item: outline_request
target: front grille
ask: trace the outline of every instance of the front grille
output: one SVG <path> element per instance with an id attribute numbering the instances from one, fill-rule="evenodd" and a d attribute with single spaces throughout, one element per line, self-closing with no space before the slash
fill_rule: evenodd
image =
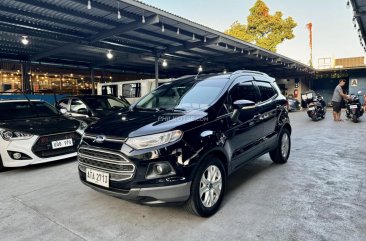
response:
<path id="1" fill-rule="evenodd" d="M 72 132 L 68 133 L 64 133 L 44 136 L 40 136 L 35 143 L 32 148 L 32 152 L 37 156 L 41 158 L 48 158 L 63 155 L 69 154 L 77 152 L 77 147 L 79 144 L 81 140 L 81 136 L 76 132 Z M 72 139 L 73 141 L 73 146 L 57 149 L 52 149 L 52 142 L 55 141 L 65 140 L 66 139 Z"/>
<path id="2" fill-rule="evenodd" d="M 123 144 L 125 140 L 126 139 L 121 139 L 110 137 L 106 137 L 106 139 L 104 142 L 100 143 L 95 142 L 96 135 L 85 134 L 83 138 L 83 142 L 89 146 L 98 147 L 96 148 L 104 149 L 108 149 L 117 151 L 121 150 Z"/>
<path id="3" fill-rule="evenodd" d="M 110 179 L 117 181 L 125 181 L 133 178 L 135 171 L 135 165 L 120 153 L 113 152 L 105 150 L 99 149 L 93 149 L 86 147 L 80 147 L 78 154 L 79 165 L 79 169 L 84 172 L 88 168 L 104 171 L 110 173 L 111 175 Z"/>

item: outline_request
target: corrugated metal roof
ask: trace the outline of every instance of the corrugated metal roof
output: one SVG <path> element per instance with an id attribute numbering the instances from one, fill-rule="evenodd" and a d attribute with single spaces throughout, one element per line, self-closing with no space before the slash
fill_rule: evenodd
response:
<path id="1" fill-rule="evenodd" d="M 128 67 L 135 69 L 143 68 L 143 72 L 154 72 L 154 57 L 158 56 L 169 61 L 169 68 L 164 72 L 174 75 L 192 73 L 196 72 L 198 65 L 202 65 L 206 71 L 220 71 L 224 69 L 231 71 L 238 69 L 248 69 L 264 71 L 275 76 L 295 76 L 309 73 L 315 71 L 308 66 L 284 56 L 269 51 L 170 13 L 134 0 L 119 0 L 119 8 L 121 15 L 121 19 L 117 19 L 118 3 L 114 0 L 91 0 L 91 9 L 87 9 L 87 0 L 13 0 L 11 1 L 0 1 L 0 53 L 3 58 L 18 59 L 57 64 L 65 62 L 77 64 L 84 63 L 89 67 L 114 69 L 118 71 Z M 106 59 L 107 50 L 111 50 L 115 57 L 112 62 Z M 28 37 L 30 43 L 26 46 L 22 45 L 20 40 L 24 35 Z"/>
<path id="2" fill-rule="evenodd" d="M 358 31 L 359 36 L 360 40 L 360 43 L 363 47 L 366 53 L 366 1 L 364 0 L 350 0 L 350 2 L 354 11 L 353 23 L 354 23 L 355 30 Z"/>

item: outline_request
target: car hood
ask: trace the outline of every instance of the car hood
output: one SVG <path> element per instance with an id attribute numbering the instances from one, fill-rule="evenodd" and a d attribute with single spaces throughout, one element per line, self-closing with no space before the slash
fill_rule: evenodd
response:
<path id="1" fill-rule="evenodd" d="M 61 116 L 55 116 L 57 117 L 52 117 L 32 118 L 28 119 L 14 120 L 0 121 L 0 128 L 6 129 L 23 132 L 35 135 L 46 135 L 64 132 L 69 132 L 77 130 L 80 126 L 80 122 L 76 120 L 69 119 L 65 117 Z"/>
<path id="2" fill-rule="evenodd" d="M 95 135 L 103 135 L 123 138 L 147 135 L 164 132 L 176 129 L 184 131 L 196 127 L 198 122 L 203 122 L 208 121 L 209 117 L 207 112 L 199 110 L 186 112 L 174 111 L 132 111 L 116 113 L 106 118 L 100 120 L 96 123 L 90 126 L 84 133 Z"/>

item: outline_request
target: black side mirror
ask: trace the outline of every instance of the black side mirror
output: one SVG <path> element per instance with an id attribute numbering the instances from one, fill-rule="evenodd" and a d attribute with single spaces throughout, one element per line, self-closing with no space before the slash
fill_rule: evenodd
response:
<path id="1" fill-rule="evenodd" d="M 255 103 L 253 101 L 247 100 L 238 100 L 233 103 L 234 110 L 235 109 L 244 110 L 251 109 L 255 108 Z"/>
<path id="2" fill-rule="evenodd" d="M 76 111 L 78 112 L 76 113 L 84 115 L 88 115 L 88 112 L 86 108 L 82 108 Z"/>
<path id="3" fill-rule="evenodd" d="M 231 117 L 231 118 L 234 123 L 236 123 L 239 121 L 238 118 L 240 114 L 241 110 L 242 111 L 253 109 L 257 106 L 255 104 L 253 101 L 245 100 L 238 100 L 233 103 L 233 106 L 234 110 Z"/>

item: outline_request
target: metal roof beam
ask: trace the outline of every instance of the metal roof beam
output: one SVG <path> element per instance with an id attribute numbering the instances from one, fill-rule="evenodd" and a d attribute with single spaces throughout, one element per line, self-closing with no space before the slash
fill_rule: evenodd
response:
<path id="1" fill-rule="evenodd" d="M 147 24 L 153 24 L 159 21 L 159 17 L 156 15 L 147 19 L 145 24 L 136 21 L 113 29 L 112 30 L 108 30 L 104 32 L 96 34 L 81 41 L 77 42 L 69 43 L 63 46 L 56 48 L 43 52 L 31 57 L 31 60 L 34 61 L 51 56 L 64 51 L 67 50 L 72 49 L 76 47 L 81 44 L 87 45 L 88 44 L 96 42 L 110 37 L 137 29 Z"/>
<path id="2" fill-rule="evenodd" d="M 221 40 L 221 37 L 216 37 L 218 38 L 208 39 L 207 38 L 206 42 L 202 41 L 194 42 L 187 42 L 185 43 L 181 46 L 174 46 L 168 47 L 166 53 L 174 53 L 176 52 L 188 50 L 204 46 L 215 44 Z"/>
<path id="3" fill-rule="evenodd" d="M 157 23 L 159 23 L 160 20 L 158 15 L 156 15 L 146 18 L 145 24 L 140 21 L 135 21 L 131 23 L 123 25 L 123 26 L 115 28 L 114 29 L 99 33 L 89 38 L 88 37 L 88 42 L 95 42 L 114 36 L 121 34 L 138 29 L 146 25 L 151 25 Z"/>

